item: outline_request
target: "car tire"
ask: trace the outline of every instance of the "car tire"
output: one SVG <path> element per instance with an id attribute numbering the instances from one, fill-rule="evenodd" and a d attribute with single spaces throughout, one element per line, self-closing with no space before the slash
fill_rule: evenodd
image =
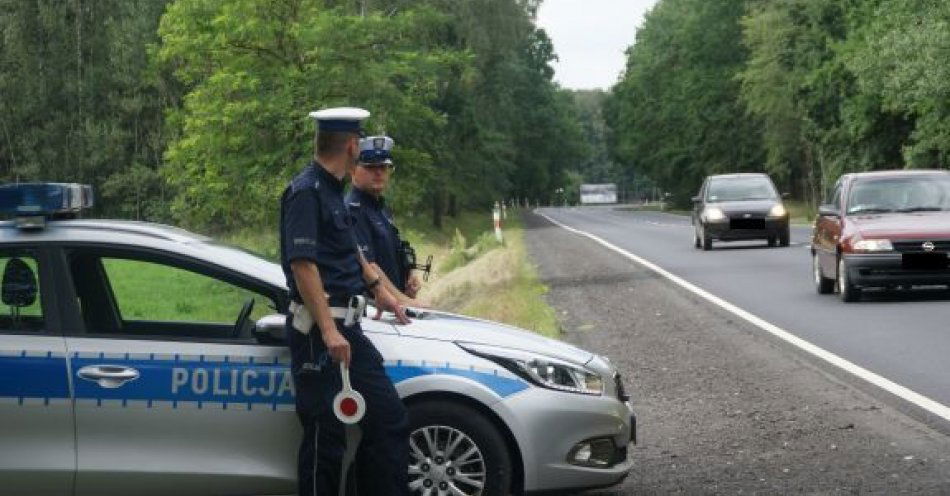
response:
<path id="1" fill-rule="evenodd" d="M 786 247 L 790 246 L 790 228 L 786 227 L 779 237 L 779 245 L 782 247 Z"/>
<path id="2" fill-rule="evenodd" d="M 771 236 L 767 238 L 767 243 L 768 247 L 774 247 L 778 244 L 777 242 L 777 238 L 773 236 Z"/>
<path id="3" fill-rule="evenodd" d="M 705 251 L 710 251 L 712 248 L 712 239 L 706 233 L 705 227 L 701 225 L 702 227 L 701 235 L 702 241 L 702 249 Z"/>
<path id="4" fill-rule="evenodd" d="M 510 494 L 512 483 L 512 464 L 505 439 L 491 421 L 478 411 L 462 403 L 441 401 L 427 401 L 409 405 L 410 431 L 410 456 L 409 477 L 411 494 L 428 494 L 433 487 L 439 493 L 451 493 L 453 484 L 463 494 L 487 496 L 504 496 Z M 469 473 L 471 479 L 479 480 L 484 484 L 480 489 L 465 483 L 461 475 Z M 469 452 L 476 447 L 475 453 L 468 455 L 467 462 L 460 466 L 452 463 L 462 461 L 457 459 Z M 443 452 L 451 443 L 457 443 L 450 452 Z M 485 474 L 480 476 L 471 476 L 478 473 Z M 432 442 L 427 441 L 426 432 Z M 460 468 L 466 471 L 456 472 Z"/>
<path id="5" fill-rule="evenodd" d="M 835 286 L 835 280 L 831 278 L 826 278 L 821 270 L 820 263 L 817 253 L 812 255 L 813 267 L 813 277 L 816 290 L 818 294 L 830 294 L 834 292 Z"/>
<path id="6" fill-rule="evenodd" d="M 861 296 L 861 289 L 850 283 L 846 263 L 843 257 L 839 257 L 837 268 L 836 282 L 837 290 L 842 301 L 847 302 L 855 302 L 859 300 Z"/>

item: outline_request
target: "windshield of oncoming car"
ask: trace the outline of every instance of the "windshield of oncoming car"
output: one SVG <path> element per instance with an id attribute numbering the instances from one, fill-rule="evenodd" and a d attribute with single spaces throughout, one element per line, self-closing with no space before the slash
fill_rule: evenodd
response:
<path id="1" fill-rule="evenodd" d="M 747 177 L 715 178 L 710 181 L 706 197 L 707 201 L 712 202 L 739 201 L 762 200 L 774 199 L 778 196 L 773 186 L 767 178 L 758 176 Z"/>
<path id="2" fill-rule="evenodd" d="M 912 176 L 865 179 L 856 181 L 851 188 L 846 210 L 847 214 L 902 212 L 939 211 L 950 211 L 950 175 L 922 175 Z"/>

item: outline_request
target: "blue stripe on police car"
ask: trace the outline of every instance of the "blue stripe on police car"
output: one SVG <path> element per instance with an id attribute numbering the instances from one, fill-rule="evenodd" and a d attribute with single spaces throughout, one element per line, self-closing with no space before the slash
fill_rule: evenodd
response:
<path id="1" fill-rule="evenodd" d="M 126 406 L 127 401 L 145 401 L 150 408 L 154 403 L 167 404 L 174 408 L 181 402 L 225 406 L 231 404 L 286 406 L 295 404 L 292 375 L 288 366 L 275 359 L 256 363 L 252 357 L 214 357 L 196 356 L 197 360 L 184 360 L 180 355 L 144 356 L 149 358 L 131 358 L 129 354 L 112 355 L 89 353 L 74 353 L 71 360 L 71 368 L 76 376 L 73 382 L 75 398 L 79 400 L 95 400 L 97 404 Z M 19 398 L 66 399 L 70 398 L 66 358 L 52 353 L 21 352 L 0 357 L 0 397 Z M 447 375 L 465 378 L 481 384 L 503 398 L 527 389 L 528 383 L 495 370 L 482 370 L 454 367 L 450 364 L 432 365 L 422 362 L 395 361 L 385 364 L 386 372 L 395 383 L 430 375 Z M 126 367 L 137 371 L 139 376 L 116 387 L 104 387 L 96 381 L 82 378 L 77 372 L 88 366 Z"/>

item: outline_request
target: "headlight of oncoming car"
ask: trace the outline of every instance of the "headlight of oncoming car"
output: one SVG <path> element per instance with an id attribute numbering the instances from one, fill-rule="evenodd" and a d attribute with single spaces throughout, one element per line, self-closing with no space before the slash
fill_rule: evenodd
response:
<path id="1" fill-rule="evenodd" d="M 893 251 L 893 246 L 890 240 L 886 239 L 863 239 L 855 242 L 852 246 L 853 250 L 857 252 L 884 252 Z"/>
<path id="2" fill-rule="evenodd" d="M 787 211 L 783 205 L 780 203 L 773 206 L 769 212 L 768 216 L 774 218 L 779 218 L 787 216 Z"/>
<path id="3" fill-rule="evenodd" d="M 706 207 L 703 212 L 705 217 L 707 221 L 714 222 L 725 220 L 725 215 L 721 209 L 716 207 Z"/>
<path id="4" fill-rule="evenodd" d="M 495 362 L 520 377 L 538 386 L 559 391 L 590 395 L 602 395 L 604 391 L 604 381 L 600 375 L 581 366 L 540 354 L 487 345 L 468 343 L 455 343 L 462 348 L 470 353 Z"/>

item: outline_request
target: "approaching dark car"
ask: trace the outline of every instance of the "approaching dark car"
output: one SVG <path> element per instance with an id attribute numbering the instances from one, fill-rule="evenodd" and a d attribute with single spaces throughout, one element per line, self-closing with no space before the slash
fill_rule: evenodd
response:
<path id="1" fill-rule="evenodd" d="M 864 287 L 888 288 L 937 285 L 950 285 L 950 267 L 947 262 L 950 249 L 950 172 L 936 170 L 900 170 L 850 174 L 840 177 L 828 199 L 828 203 L 820 207 L 814 228 L 812 246 L 814 283 L 819 294 L 837 293 L 847 302 L 859 300 Z"/>
<path id="2" fill-rule="evenodd" d="M 713 241 L 767 240 L 769 246 L 788 246 L 790 241 L 789 216 L 777 191 L 768 175 L 755 173 L 734 174 L 710 176 L 706 178 L 698 195 L 693 200 L 692 222 L 694 226 L 694 247 L 710 251 Z"/>

